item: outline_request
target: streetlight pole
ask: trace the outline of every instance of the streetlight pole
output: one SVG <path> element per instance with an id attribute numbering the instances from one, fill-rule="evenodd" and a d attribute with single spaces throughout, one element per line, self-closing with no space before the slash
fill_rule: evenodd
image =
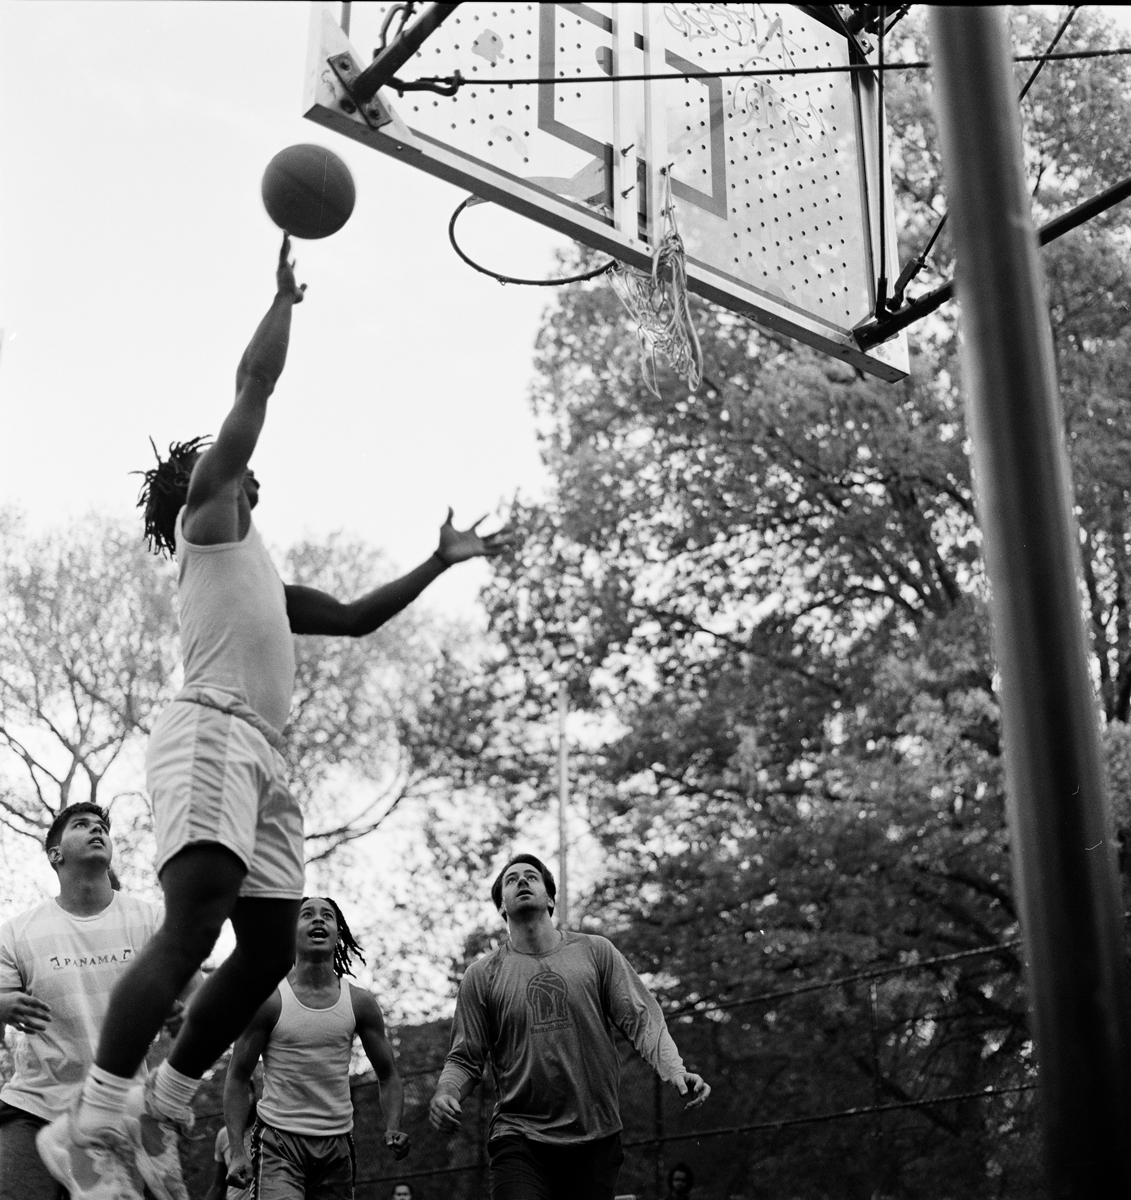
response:
<path id="1" fill-rule="evenodd" d="M 564 672 L 559 683 L 558 699 L 559 735 L 558 773 L 559 777 L 558 827 L 559 845 L 559 873 L 556 912 L 559 927 L 564 929 L 568 921 L 568 844 L 567 823 L 569 796 L 568 744 L 566 730 L 566 723 L 568 712 L 568 681 Z"/>

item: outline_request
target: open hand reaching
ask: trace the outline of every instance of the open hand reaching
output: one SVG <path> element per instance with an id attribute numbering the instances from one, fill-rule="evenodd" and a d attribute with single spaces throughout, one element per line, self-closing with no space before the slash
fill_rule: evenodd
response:
<path id="1" fill-rule="evenodd" d="M 290 239 L 289 234 L 285 234 L 283 240 L 276 273 L 277 291 L 280 296 L 289 297 L 293 303 L 300 303 L 304 297 L 306 285 L 297 285 L 294 272 L 295 262 L 289 259 L 290 249 Z"/>
<path id="2" fill-rule="evenodd" d="M 495 557 L 510 549 L 513 544 L 513 537 L 507 527 L 486 535 L 481 535 L 477 532 L 479 526 L 486 517 L 482 517 L 466 530 L 460 531 L 455 529 L 452 522 L 453 509 L 449 508 L 446 520 L 440 531 L 440 540 L 436 555 L 446 567 L 476 557 Z"/>

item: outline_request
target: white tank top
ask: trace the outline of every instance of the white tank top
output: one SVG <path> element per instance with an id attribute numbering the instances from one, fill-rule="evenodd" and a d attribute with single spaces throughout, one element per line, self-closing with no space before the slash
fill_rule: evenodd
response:
<path id="1" fill-rule="evenodd" d="M 281 732 L 286 723 L 292 699 L 296 667 L 293 640 L 287 615 L 284 587 L 253 523 L 242 541 L 202 546 L 188 542 L 182 533 L 183 507 L 175 525 L 181 635 L 185 691 L 207 689 L 248 707 L 274 729 Z"/>
<path id="2" fill-rule="evenodd" d="M 349 984 L 342 979 L 338 1001 L 328 1009 L 310 1009 L 298 1000 L 286 978 L 280 984 L 281 1012 L 263 1051 L 264 1073 L 263 1093 L 258 1106 L 259 1120 L 284 1132 L 323 1137 L 349 1133 L 353 1126 L 353 1109 L 349 1086 L 349 1071 L 352 1043 L 356 1025 Z"/>

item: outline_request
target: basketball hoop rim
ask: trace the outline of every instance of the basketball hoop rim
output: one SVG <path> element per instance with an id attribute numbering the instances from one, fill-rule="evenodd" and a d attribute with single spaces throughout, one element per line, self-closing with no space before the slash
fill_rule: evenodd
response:
<path id="1" fill-rule="evenodd" d="M 477 196 L 471 194 L 458 205 L 449 222 L 448 231 L 449 240 L 456 254 L 468 265 L 478 272 L 486 275 L 503 284 L 515 284 L 525 286 L 554 287 L 591 280 L 607 273 L 615 267 L 618 260 L 611 258 L 603 265 L 592 270 L 572 276 L 545 280 L 527 279 L 507 276 L 476 263 L 459 245 L 455 235 L 455 229 L 458 218 L 465 209 L 476 203 L 488 203 Z"/>

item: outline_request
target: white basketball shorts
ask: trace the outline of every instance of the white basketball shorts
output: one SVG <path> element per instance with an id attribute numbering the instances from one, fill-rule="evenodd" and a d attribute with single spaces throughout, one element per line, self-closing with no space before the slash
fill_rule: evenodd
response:
<path id="1" fill-rule="evenodd" d="M 304 885 L 303 820 L 300 808 L 286 786 L 284 759 L 257 729 L 239 717 L 199 703 L 174 701 L 160 715 L 150 736 L 146 758 L 147 785 L 154 813 L 158 875 L 172 857 L 190 845 L 219 844 L 234 853 L 248 869 L 239 895 L 260 898 L 301 899 Z"/>

